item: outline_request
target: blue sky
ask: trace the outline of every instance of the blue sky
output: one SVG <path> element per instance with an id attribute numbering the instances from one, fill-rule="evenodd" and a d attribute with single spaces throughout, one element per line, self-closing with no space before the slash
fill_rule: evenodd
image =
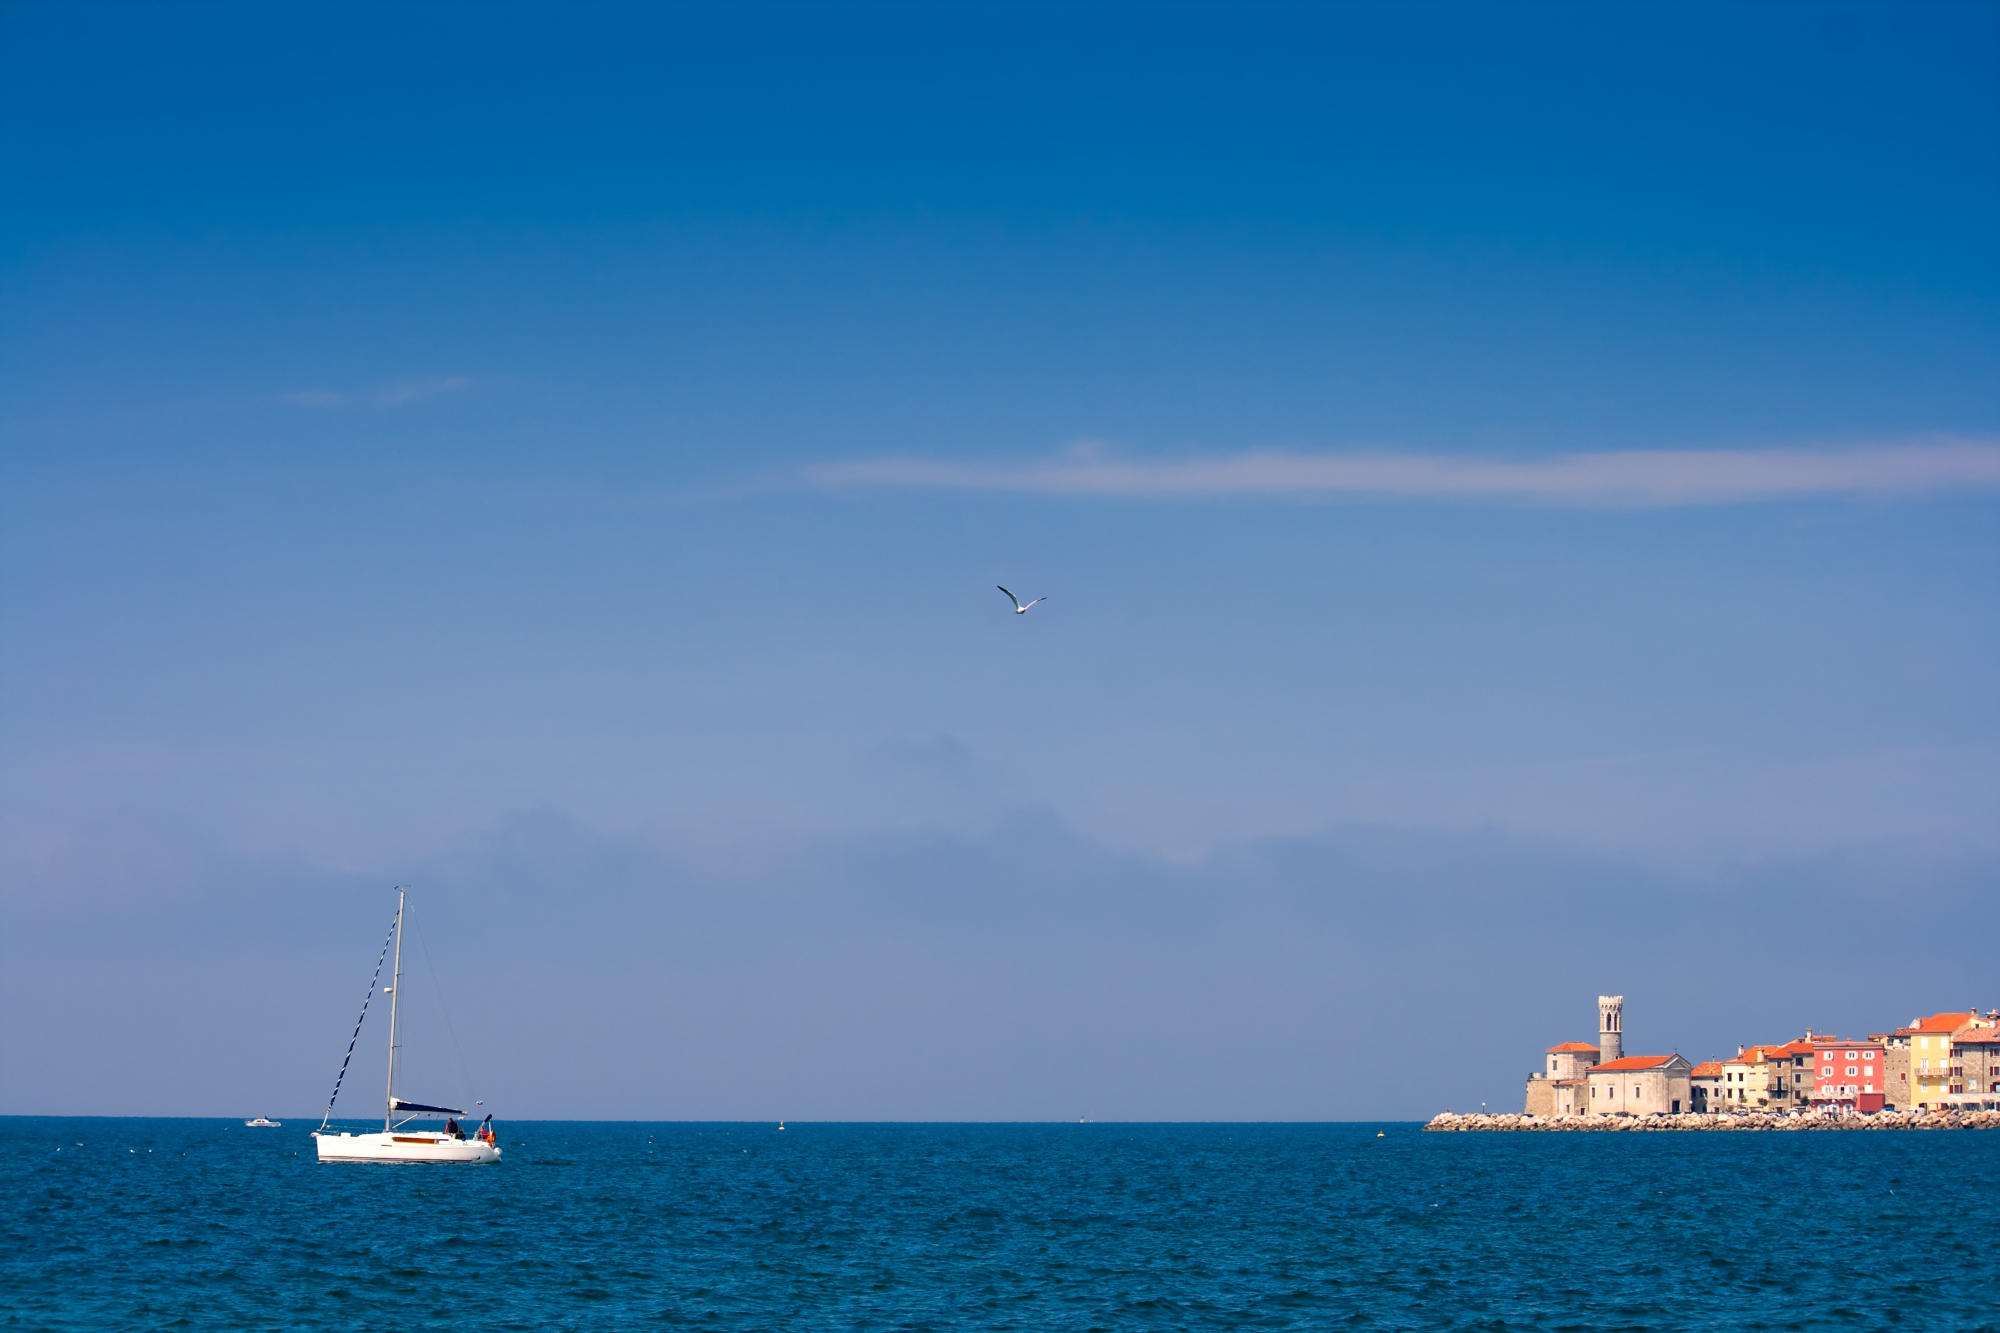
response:
<path id="1" fill-rule="evenodd" d="M 1599 991 L 1625 992 L 1634 1044 L 1690 1054 L 1999 1000 L 1983 958 L 1938 947 L 2000 884 L 2000 630 L 1999 101 L 1994 11 L 1976 6 L 17 6 L 0 14 L 0 911 L 6 912 L 1 1112 L 303 1114 L 328 1085 L 397 883 L 414 883 L 477 1090 L 511 1114 L 705 1118 L 1363 1118 L 1513 1099 L 1542 1046 L 1588 1034 Z M 1385 1079 L 1368 1071 L 1435 1020 L 1471 1037 L 1463 1062 Z M 993 584 L 1050 601 L 1015 618 Z"/>

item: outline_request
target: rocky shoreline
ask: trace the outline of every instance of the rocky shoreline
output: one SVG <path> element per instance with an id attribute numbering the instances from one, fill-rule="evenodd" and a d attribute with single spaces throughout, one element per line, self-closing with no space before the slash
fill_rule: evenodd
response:
<path id="1" fill-rule="evenodd" d="M 1887 1111 L 1866 1115 L 1781 1114 L 1764 1112 L 1586 1116 L 1530 1116 L 1522 1114 L 1468 1114 L 1440 1113 L 1424 1126 L 1425 1132 L 1701 1131 L 1931 1130 L 2000 1129 L 2000 1111 Z"/>

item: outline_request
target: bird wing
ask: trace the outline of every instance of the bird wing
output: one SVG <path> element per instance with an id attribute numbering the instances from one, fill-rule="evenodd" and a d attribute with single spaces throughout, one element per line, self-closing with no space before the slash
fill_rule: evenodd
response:
<path id="1" fill-rule="evenodd" d="M 1003 586 L 995 585 L 1005 594 L 1006 594 L 1018 609 L 1021 605 L 1017 597 Z"/>
<path id="2" fill-rule="evenodd" d="M 1027 607 L 1031 607 L 1036 604 L 1043 600 L 1047 600 L 1047 596 L 1042 596 L 1044 597 L 1039 597 L 1027 604 Z M 1025 606 L 1023 609 L 1026 610 Z"/>

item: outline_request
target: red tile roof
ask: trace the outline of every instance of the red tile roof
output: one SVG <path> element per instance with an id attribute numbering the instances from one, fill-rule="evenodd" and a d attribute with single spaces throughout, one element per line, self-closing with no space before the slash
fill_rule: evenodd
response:
<path id="1" fill-rule="evenodd" d="M 1595 1066 L 1589 1073 L 1638 1071 L 1657 1068 L 1671 1062 L 1674 1057 L 1670 1055 L 1664 1056 L 1631 1056 Z"/>
<path id="2" fill-rule="evenodd" d="M 1690 1072 L 1690 1077 L 1712 1077 L 1720 1075 L 1723 1071 L 1721 1061 L 1707 1061 L 1693 1067 Z"/>
<path id="3" fill-rule="evenodd" d="M 1568 1042 L 1547 1048 L 1548 1054 L 1575 1052 L 1598 1052 L 1600 1048 L 1595 1045 L 1579 1042 Z"/>
<path id="4" fill-rule="evenodd" d="M 1977 1011 L 1955 1013 L 1940 1013 L 1921 1021 L 1911 1030 L 1922 1033 L 1954 1032 L 1958 1029 L 1974 1022 L 1979 1018 Z"/>
<path id="5" fill-rule="evenodd" d="M 1953 1045 L 1978 1044 L 1985 1045 L 2000 1044 L 2000 1028 L 1980 1028 L 1959 1032 L 1953 1038 Z"/>

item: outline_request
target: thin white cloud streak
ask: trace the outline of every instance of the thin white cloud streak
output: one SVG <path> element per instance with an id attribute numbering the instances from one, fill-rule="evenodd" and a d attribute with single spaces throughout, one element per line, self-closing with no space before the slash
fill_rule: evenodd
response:
<path id="1" fill-rule="evenodd" d="M 1659 507 L 1736 504 L 1820 497 L 1861 499 L 2000 490 L 2000 443 L 1952 442 L 1843 449 L 1706 450 L 1595 452 L 1524 461 L 1394 452 L 1314 453 L 1267 451 L 1180 461 L 1110 460 L 1089 456 L 1019 466 L 893 459 L 833 464 L 807 469 L 809 483 L 825 489 L 885 488 L 966 490 L 1068 496 L 1151 498 L 1252 496 L 1307 497 L 1353 496 L 1421 500 L 1480 500 L 1587 507 Z"/>
<path id="2" fill-rule="evenodd" d="M 321 408 L 334 408 L 355 405 L 385 408 L 401 406 L 469 388 L 475 382 L 471 376 L 459 375 L 433 378 L 394 381 L 366 391 L 347 392 L 320 389 L 306 390 L 281 395 L 279 401 L 288 405 Z"/>

